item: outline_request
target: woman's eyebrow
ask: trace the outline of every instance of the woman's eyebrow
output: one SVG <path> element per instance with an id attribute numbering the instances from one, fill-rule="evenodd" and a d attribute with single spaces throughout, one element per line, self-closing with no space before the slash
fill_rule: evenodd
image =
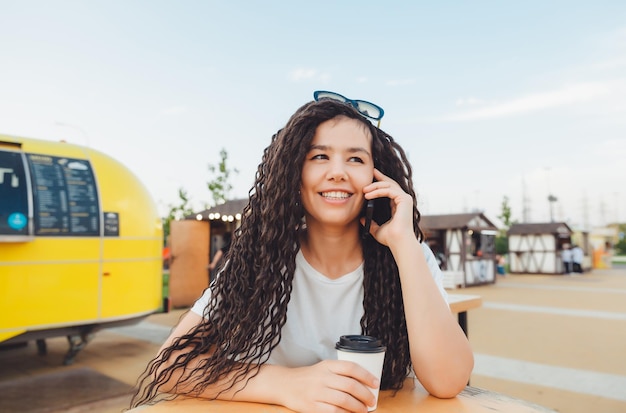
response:
<path id="1" fill-rule="evenodd" d="M 355 147 L 351 148 L 347 148 L 349 149 L 347 151 L 350 153 L 364 153 L 371 157 L 370 152 L 368 149 L 361 147 Z"/>
<path id="2" fill-rule="evenodd" d="M 369 156 L 371 156 L 370 152 L 368 149 L 361 147 L 351 147 L 346 150 L 349 153 L 364 153 L 368 155 Z M 333 149 L 332 146 L 326 145 L 321 145 L 317 144 L 315 145 L 311 145 L 308 151 L 315 150 L 327 151 Z"/>

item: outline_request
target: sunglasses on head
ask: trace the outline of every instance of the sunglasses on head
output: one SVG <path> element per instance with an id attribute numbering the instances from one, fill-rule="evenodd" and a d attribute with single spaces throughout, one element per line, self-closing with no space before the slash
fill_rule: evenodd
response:
<path id="1" fill-rule="evenodd" d="M 359 111 L 364 116 L 378 121 L 378 127 L 380 127 L 380 121 L 384 115 L 384 110 L 379 106 L 373 103 L 367 101 L 350 99 L 338 93 L 327 91 L 314 91 L 314 97 L 315 101 L 319 101 L 323 99 L 330 99 L 349 104 Z"/>

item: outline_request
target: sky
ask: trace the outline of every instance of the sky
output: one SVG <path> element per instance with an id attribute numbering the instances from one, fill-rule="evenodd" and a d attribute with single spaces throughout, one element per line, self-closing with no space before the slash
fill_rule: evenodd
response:
<path id="1" fill-rule="evenodd" d="M 246 198 L 265 147 L 298 107 L 311 100 L 314 90 L 331 90 L 352 98 L 372 101 L 386 110 L 380 126 L 405 148 L 411 161 L 420 212 L 429 215 L 480 211 L 499 227 L 503 198 L 508 197 L 513 220 L 520 222 L 564 221 L 580 230 L 626 219 L 626 1 L 484 1 L 266 1 L 55 0 L 0 0 L 0 134 L 72 142 L 104 152 L 126 165 L 146 185 L 162 215 L 179 202 L 178 190 L 187 190 L 194 210 L 200 211 L 212 200 L 206 183 L 214 178 L 207 167 L 219 163 L 221 148 L 228 152 L 228 165 L 239 172 L 232 177 L 231 198 Z M 558 198 L 551 205 L 547 195 Z"/>

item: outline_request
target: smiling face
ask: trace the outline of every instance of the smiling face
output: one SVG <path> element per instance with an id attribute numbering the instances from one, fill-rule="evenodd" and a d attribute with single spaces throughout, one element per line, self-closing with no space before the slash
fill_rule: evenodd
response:
<path id="1" fill-rule="evenodd" d="M 343 227 L 353 225 L 358 228 L 358 220 L 364 201 L 362 188 L 372 182 L 374 166 L 371 148 L 371 136 L 369 130 L 358 120 L 340 116 L 322 123 L 318 126 L 303 165 L 301 180 L 301 200 L 306 213 L 308 229 L 318 225 Z"/>

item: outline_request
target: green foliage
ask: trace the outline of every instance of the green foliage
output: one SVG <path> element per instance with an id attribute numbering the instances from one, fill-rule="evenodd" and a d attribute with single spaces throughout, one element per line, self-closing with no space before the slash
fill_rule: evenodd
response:
<path id="1" fill-rule="evenodd" d="M 508 242 L 507 231 L 512 223 L 511 218 L 512 214 L 508 196 L 504 196 L 501 205 L 501 213 L 498 217 L 502 222 L 506 228 L 500 229 L 499 234 L 495 239 L 495 246 L 496 254 L 503 255 L 508 254 Z"/>
<path id="2" fill-rule="evenodd" d="M 211 173 L 215 175 L 213 179 L 207 182 L 207 185 L 213 201 L 212 206 L 213 206 L 223 203 L 229 199 L 230 192 L 233 187 L 229 180 L 232 174 L 237 174 L 240 172 L 235 168 L 231 169 L 227 167 L 228 153 L 223 147 L 220 151 L 220 161 L 218 165 L 209 164 L 208 168 Z"/>
<path id="3" fill-rule="evenodd" d="M 507 254 L 508 252 L 508 238 L 505 233 L 504 235 L 500 233 L 495 239 L 495 250 L 496 254 L 503 255 Z"/>
<path id="4" fill-rule="evenodd" d="M 504 196 L 501 206 L 501 213 L 498 217 L 508 229 L 511 225 L 511 208 L 509 204 L 509 200 L 508 196 Z"/>
<path id="5" fill-rule="evenodd" d="M 220 161 L 218 165 L 209 165 L 209 171 L 217 176 L 207 183 L 213 200 L 213 206 L 224 202 L 228 199 L 229 193 L 233 187 L 229 181 L 232 174 L 239 174 L 236 168 L 231 169 L 227 167 L 228 152 L 223 148 L 220 152 Z M 178 220 L 190 215 L 194 212 L 190 204 L 190 198 L 187 191 L 183 188 L 179 188 L 178 193 L 179 203 L 168 205 L 169 209 L 168 215 L 162 219 L 163 223 L 164 243 L 165 244 L 170 234 L 170 223 L 174 220 Z"/>
<path id="6" fill-rule="evenodd" d="M 182 219 L 185 216 L 192 214 L 193 210 L 189 204 L 190 199 L 187 192 L 184 188 L 179 188 L 178 197 L 179 195 L 180 204 L 176 205 L 170 204 L 169 209 L 168 215 L 162 219 L 163 223 L 164 243 L 167 242 L 170 232 L 170 224 L 172 220 Z"/>

